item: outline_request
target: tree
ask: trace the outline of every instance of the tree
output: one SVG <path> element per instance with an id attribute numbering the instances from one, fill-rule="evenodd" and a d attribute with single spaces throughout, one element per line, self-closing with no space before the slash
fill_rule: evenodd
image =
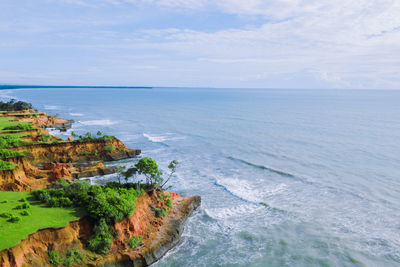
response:
<path id="1" fill-rule="evenodd" d="M 173 162 L 172 160 L 168 166 L 169 170 L 170 168 L 170 174 L 166 181 L 160 186 L 163 187 L 168 183 L 168 182 L 172 176 L 176 171 L 176 169 L 178 166 L 179 162 L 176 160 L 173 160 Z"/>
<path id="2" fill-rule="evenodd" d="M 101 136 L 102 134 L 99 130 L 97 133 L 98 136 Z"/>
<path id="3" fill-rule="evenodd" d="M 154 160 L 150 157 L 145 157 L 141 159 L 134 165 L 136 166 L 138 175 L 139 174 L 143 174 L 146 178 L 146 183 L 152 185 L 154 188 L 154 186 L 161 187 L 165 186 L 175 172 L 178 165 L 179 164 L 177 160 L 172 160 L 168 166 L 168 167 L 171 171 L 170 174 L 163 184 L 164 179 L 162 176 L 162 172 L 159 168 L 155 160 Z"/>
<path id="4" fill-rule="evenodd" d="M 137 169 L 138 174 L 143 174 L 146 178 L 146 183 L 152 185 L 152 186 L 156 185 L 160 185 L 162 183 L 163 179 L 161 176 L 163 171 L 159 170 L 159 169 L 157 164 L 155 160 L 154 160 L 150 157 L 144 157 L 139 160 L 135 165 Z"/>

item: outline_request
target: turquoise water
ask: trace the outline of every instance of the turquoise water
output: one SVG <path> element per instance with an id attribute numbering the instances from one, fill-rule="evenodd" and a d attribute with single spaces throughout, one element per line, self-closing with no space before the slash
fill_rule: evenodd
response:
<path id="1" fill-rule="evenodd" d="M 182 164 L 170 185 L 183 196 L 202 195 L 202 206 L 188 221 L 181 244 L 167 254 L 156 266 L 400 266 L 400 91 L 316 90 L 204 89 L 154 88 L 150 89 L 31 89 L 0 91 L 2 97 L 13 97 L 32 102 L 38 109 L 76 120 L 72 130 L 79 133 L 100 131 L 117 136 L 130 147 L 142 149 L 142 155 L 154 157 L 164 169 L 170 160 L 176 159 Z M 94 178 L 93 182 L 102 183 L 116 178 L 112 176 Z M 122 164 L 133 164 L 133 159 Z M 67 134 L 57 133 L 65 138 Z"/>

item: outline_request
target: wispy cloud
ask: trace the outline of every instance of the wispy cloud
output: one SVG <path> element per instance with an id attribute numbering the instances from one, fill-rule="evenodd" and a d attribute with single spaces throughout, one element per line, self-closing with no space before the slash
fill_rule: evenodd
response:
<path id="1" fill-rule="evenodd" d="M 43 56 L 39 59 L 47 63 L 39 67 L 44 71 L 61 67 L 71 80 L 88 82 L 102 80 L 106 83 L 118 81 L 145 84 L 192 86 L 291 87 L 337 87 L 344 88 L 359 87 L 400 88 L 400 81 L 397 77 L 400 66 L 400 2 L 389 0 L 339 0 L 335 1 L 323 0 L 246 0 L 98 0 L 94 6 L 93 1 L 85 0 L 38 1 L 38 5 L 45 5 L 48 9 L 59 11 L 61 15 L 56 16 L 39 9 L 35 12 L 27 12 L 28 1 L 22 0 L 25 5 L 16 7 L 12 0 L 5 0 L 0 6 L 4 10 L 17 10 L 17 16 L 0 18 L 0 32 L 2 36 L 0 56 L 7 62 L 7 68 L 0 66 L 0 70 L 26 74 L 25 77 L 38 76 L 30 70 L 20 66 L 21 58 L 15 62 L 12 52 L 17 50 L 29 55 L 26 63 L 38 53 Z M 209 30 L 207 16 L 216 13 L 221 17 L 221 24 L 217 29 Z M 0 71 L 0 82 L 8 78 Z M 54 57 L 59 62 L 64 59 L 65 64 L 55 64 Z M 88 76 L 76 74 L 76 69 Z M 56 81 L 58 73 L 53 76 Z"/>

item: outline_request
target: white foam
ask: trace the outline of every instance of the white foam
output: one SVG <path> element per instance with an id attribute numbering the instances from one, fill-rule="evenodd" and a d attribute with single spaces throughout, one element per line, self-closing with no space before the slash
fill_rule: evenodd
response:
<path id="1" fill-rule="evenodd" d="M 158 135 L 153 135 L 145 133 L 143 133 L 143 136 L 149 140 L 149 141 L 157 143 L 161 143 L 170 140 L 168 141 L 175 140 L 181 140 L 186 138 L 183 136 L 174 136 L 174 134 L 173 133 L 169 133 Z"/>
<path id="2" fill-rule="evenodd" d="M 85 114 L 79 113 L 69 113 L 69 115 L 74 116 L 82 116 Z"/>
<path id="3" fill-rule="evenodd" d="M 51 105 L 46 105 L 45 104 L 44 109 L 49 110 L 54 110 L 61 109 L 57 106 Z"/>
<path id="4" fill-rule="evenodd" d="M 95 125 L 104 126 L 108 126 L 113 125 L 119 123 L 115 121 L 112 121 L 107 119 L 105 120 L 95 120 L 83 121 L 79 121 L 79 123 L 84 125 L 91 126 Z"/>
<path id="5" fill-rule="evenodd" d="M 255 184 L 253 184 L 246 180 L 235 178 L 220 178 L 222 179 L 217 179 L 216 183 L 221 186 L 234 195 L 247 201 L 255 203 L 259 203 L 265 201 L 265 198 L 274 195 L 281 193 L 286 189 L 287 185 L 283 183 L 271 188 L 266 187 L 266 188 L 261 190 L 260 187 Z"/>
<path id="6" fill-rule="evenodd" d="M 211 217 L 215 219 L 221 220 L 229 218 L 237 217 L 241 217 L 245 215 L 247 216 L 250 214 L 259 213 L 260 210 L 264 210 L 265 209 L 261 206 L 256 205 L 252 204 L 242 204 L 244 205 L 240 205 L 233 207 L 219 208 L 215 208 L 205 209 L 206 214 Z"/>
<path id="7" fill-rule="evenodd" d="M 154 136 L 154 135 L 152 136 L 148 134 L 144 133 L 143 132 L 143 136 L 152 142 L 157 142 L 155 143 L 163 142 L 167 140 L 167 137 L 165 136 Z"/>

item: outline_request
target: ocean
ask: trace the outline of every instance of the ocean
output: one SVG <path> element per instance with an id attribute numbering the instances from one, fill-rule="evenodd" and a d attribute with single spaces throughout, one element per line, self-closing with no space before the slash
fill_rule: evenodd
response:
<path id="1" fill-rule="evenodd" d="M 181 243 L 153 266 L 395 266 L 400 266 L 400 91 L 370 90 L 318 90 L 175 88 L 131 89 L 83 88 L 37 89 L 0 90 L 0 98 L 14 98 L 30 102 L 39 110 L 74 120 L 73 128 L 65 133 L 51 132 L 65 139 L 73 131 L 82 134 L 88 131 L 114 135 L 126 143 L 127 147 L 142 149 L 142 156 L 152 156 L 165 171 L 170 160 L 176 159 L 181 163 L 176 174 L 170 181 L 171 189 L 185 196 L 202 195 L 202 205 L 187 222 Z M 92 178 L 92 182 L 102 184 L 117 178 L 113 175 Z M 111 164 L 133 165 L 136 159 Z"/>

